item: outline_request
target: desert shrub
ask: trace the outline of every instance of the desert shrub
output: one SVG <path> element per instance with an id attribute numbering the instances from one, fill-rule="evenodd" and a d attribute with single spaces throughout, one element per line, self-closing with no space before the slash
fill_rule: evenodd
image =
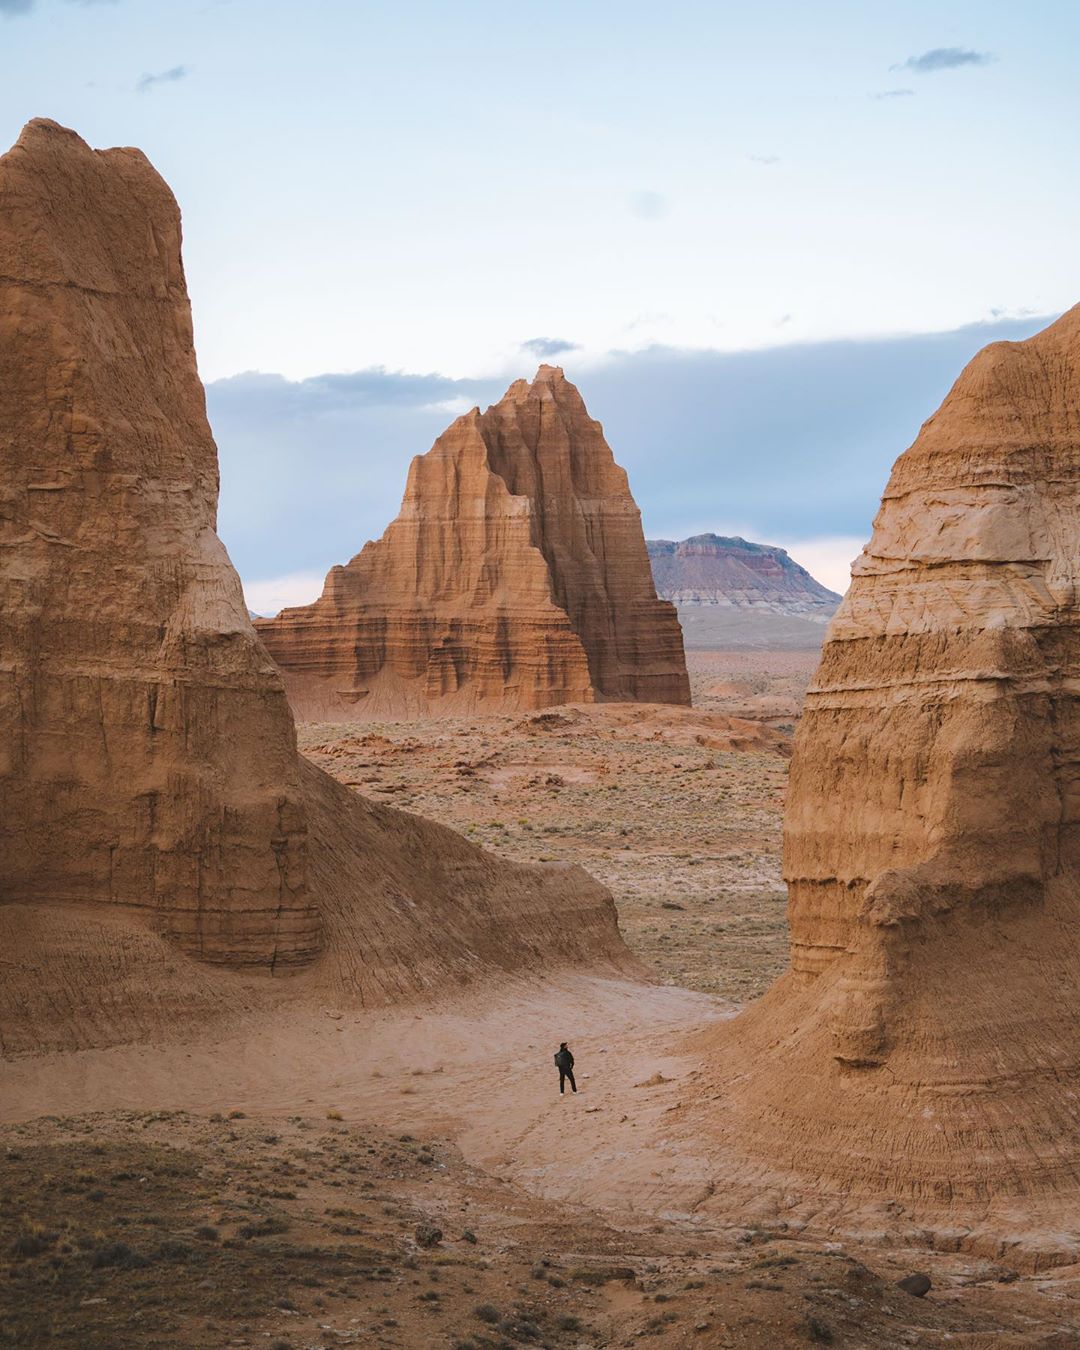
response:
<path id="1" fill-rule="evenodd" d="M 144 1268 L 150 1264 L 149 1259 L 123 1242 L 114 1241 L 102 1244 L 95 1250 L 91 1259 L 91 1266 L 96 1269 L 104 1268 L 135 1269 Z"/>
<path id="2" fill-rule="evenodd" d="M 238 1230 L 239 1236 L 245 1239 L 280 1234 L 288 1231 L 289 1225 L 286 1221 L 272 1217 L 267 1217 L 257 1222 L 244 1225 Z"/>
<path id="3" fill-rule="evenodd" d="M 831 1343 L 834 1338 L 832 1330 L 827 1325 L 816 1318 L 810 1316 L 805 1323 L 803 1329 L 807 1339 L 814 1343 L 825 1344 Z"/>
<path id="4" fill-rule="evenodd" d="M 192 1249 L 185 1243 L 172 1239 L 166 1239 L 159 1244 L 158 1251 L 159 1257 L 169 1260 L 185 1261 L 192 1253 Z"/>
<path id="5" fill-rule="evenodd" d="M 14 1257 L 31 1258 L 44 1254 L 56 1241 L 59 1234 L 42 1230 L 30 1229 L 16 1236 L 11 1247 L 11 1252 Z"/>

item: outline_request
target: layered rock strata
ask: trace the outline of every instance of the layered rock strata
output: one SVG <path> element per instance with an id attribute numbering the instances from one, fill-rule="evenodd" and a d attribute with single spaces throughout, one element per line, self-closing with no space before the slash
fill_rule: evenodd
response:
<path id="1" fill-rule="evenodd" d="M 476 408 L 456 420 L 427 454 L 412 461 L 401 512 L 379 540 L 368 544 L 349 564 L 331 569 L 320 600 L 255 625 L 282 671 L 294 710 L 302 720 L 481 709 L 526 710 L 567 702 L 630 701 L 690 703 L 679 621 L 672 606 L 656 599 L 638 513 L 626 478 L 576 389 L 557 368 L 542 366 L 532 384 L 520 379 L 485 413 Z"/>
<path id="2" fill-rule="evenodd" d="M 6 968 L 0 1038 L 34 1009 L 72 1022 L 61 1039 L 78 1044 L 78 1010 L 98 999 L 92 1038 L 135 1034 L 141 1022 L 166 1022 L 186 1005 L 236 997 L 181 958 L 279 973 L 313 965 L 340 993 L 374 1002 L 499 969 L 534 966 L 570 935 L 569 960 L 623 960 L 609 896 L 581 872 L 507 867 L 433 825 L 370 807 L 300 760 L 281 676 L 254 633 L 233 568 L 215 532 L 218 468 L 196 365 L 181 257 L 179 209 L 165 184 L 136 149 L 92 150 L 71 131 L 35 120 L 0 162 L 0 907 Z"/>
<path id="3" fill-rule="evenodd" d="M 749 1014 L 710 1037 L 723 1121 L 760 1162 L 850 1195 L 871 1194 L 937 1208 L 1073 1195 L 1080 1189 L 1080 407 L 1080 308 L 1026 342 L 993 344 L 975 358 L 893 471 L 868 545 L 854 567 L 852 587 L 833 621 L 797 734 L 786 820 L 784 865 L 790 896 L 791 970 Z"/>
<path id="4" fill-rule="evenodd" d="M 827 621 L 837 608 L 842 598 L 819 583 L 782 548 L 749 542 L 741 538 L 704 534 L 681 541 L 648 540 L 647 549 L 658 596 L 679 605 L 705 605 L 739 609 L 754 609 Z"/>

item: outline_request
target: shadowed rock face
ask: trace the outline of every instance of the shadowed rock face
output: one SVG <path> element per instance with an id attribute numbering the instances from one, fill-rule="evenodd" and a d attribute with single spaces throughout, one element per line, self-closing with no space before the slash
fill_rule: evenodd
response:
<path id="1" fill-rule="evenodd" d="M 663 540 L 646 541 L 658 595 L 678 605 L 715 605 L 723 608 L 752 609 L 810 617 L 824 621 L 834 613 L 842 598 L 819 583 L 782 548 L 749 542 L 739 537 L 725 537 L 707 533 L 678 542 Z"/>
<path id="2" fill-rule="evenodd" d="M 380 540 L 369 544 L 347 566 L 332 568 L 319 601 L 257 623 L 259 633 L 283 671 L 293 708 L 302 719 L 481 708 L 530 709 L 568 702 L 619 700 L 689 703 L 689 686 L 675 609 L 655 597 L 637 508 L 625 477 L 576 389 L 557 368 L 542 366 L 532 384 L 520 379 L 492 408 L 462 415 L 410 469 L 402 510 Z"/>
<path id="3" fill-rule="evenodd" d="M 34 121 L 0 162 L 0 943 L 7 964 L 0 986 L 0 1053 L 66 1048 L 165 1035 L 224 1009 L 248 1011 L 258 982 L 199 967 L 177 951 L 220 965 L 280 972 L 310 966 L 288 984 L 292 995 L 376 1005 L 515 970 L 578 962 L 631 968 L 607 892 L 578 869 L 505 864 L 441 827 L 366 803 L 300 758 L 281 676 L 251 627 L 238 579 L 214 530 L 219 473 L 196 366 L 180 250 L 180 215 L 169 189 L 136 149 L 95 150 L 53 122 Z"/>
<path id="4" fill-rule="evenodd" d="M 753 1065 L 730 1089 L 745 1138 L 756 1151 L 801 1173 L 918 1196 L 931 1203 L 1080 1189 L 1080 563 L 1080 308 L 1027 342 L 994 344 L 976 357 L 894 468 L 868 545 L 854 567 L 851 589 L 833 621 L 797 734 L 786 821 L 784 866 L 790 895 L 792 970 L 746 1017 L 717 1037 L 721 1064 Z"/>

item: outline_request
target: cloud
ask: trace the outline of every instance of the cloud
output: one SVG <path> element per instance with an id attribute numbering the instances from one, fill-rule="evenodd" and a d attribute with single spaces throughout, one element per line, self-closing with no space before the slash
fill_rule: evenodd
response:
<path id="1" fill-rule="evenodd" d="M 982 66 L 992 62 L 995 58 L 989 53 L 955 47 L 931 49 L 917 56 L 910 57 L 904 62 L 890 68 L 895 70 L 906 69 L 922 75 L 967 66 Z"/>
<path id="2" fill-rule="evenodd" d="M 521 348 L 530 352 L 539 357 L 552 357 L 566 352 L 580 350 L 580 345 L 560 338 L 537 337 L 521 343 Z"/>
<path id="3" fill-rule="evenodd" d="M 356 372 L 323 374 L 299 381 L 291 381 L 280 375 L 257 372 L 246 372 L 217 381 L 211 386 L 224 402 L 254 399 L 274 409 L 277 416 L 331 416 L 342 409 L 403 407 L 419 409 L 445 405 L 450 400 L 465 398 L 469 408 L 476 402 L 475 394 L 487 392 L 491 381 L 455 379 L 435 373 L 419 374 L 388 370 L 384 367 L 371 367 Z"/>
<path id="4" fill-rule="evenodd" d="M 798 540 L 866 538 L 892 463 L 913 438 L 972 355 L 989 341 L 1022 339 L 1044 326 L 1045 318 L 1016 316 L 941 333 L 854 341 L 798 343 L 752 352 L 687 351 L 663 346 L 613 354 L 570 371 L 628 474 L 650 537 L 681 538 L 710 530 L 784 544 L 803 565 L 811 566 Z M 367 539 L 379 536 L 398 510 L 411 457 L 428 449 L 459 408 L 498 400 L 517 371 L 471 381 L 374 369 L 292 382 L 278 375 L 251 373 L 208 384 L 206 399 L 221 458 L 220 532 L 242 578 L 322 577 L 331 565 L 353 557 Z"/>
<path id="5" fill-rule="evenodd" d="M 328 374 L 293 382 L 279 375 L 250 372 L 207 385 L 208 412 L 219 446 L 223 486 L 218 528 L 242 577 L 260 580 L 309 573 L 321 578 L 332 564 L 351 558 L 369 538 L 378 537 L 398 510 L 410 457 L 425 451 L 460 411 L 499 398 L 509 380 L 458 380 L 438 374 L 415 374 L 376 369 Z M 265 613 L 274 601 L 261 594 L 248 602 L 253 610 Z M 294 603 L 289 592 L 278 603 Z"/>
<path id="6" fill-rule="evenodd" d="M 308 604 L 318 598 L 322 591 L 325 575 L 321 572 L 298 572 L 263 580 L 243 580 L 243 589 L 248 608 L 259 616 L 272 617 L 280 612 L 283 608 Z"/>
<path id="7" fill-rule="evenodd" d="M 11 17 L 31 12 L 35 6 L 36 0 L 0 0 L 0 15 Z M 77 4 L 88 7 L 98 4 L 106 4 L 115 3 L 117 0 L 67 0 L 68 3 Z"/>
<path id="8" fill-rule="evenodd" d="M 865 534 L 803 538 L 763 539 L 759 541 L 784 547 L 795 561 L 807 569 L 816 580 L 842 596 L 849 587 L 851 563 L 860 553 L 869 536 L 869 524 Z"/>
<path id="9" fill-rule="evenodd" d="M 661 193 L 650 190 L 641 190 L 630 195 L 629 202 L 630 211 L 641 219 L 652 220 L 658 219 L 668 214 L 669 206 L 668 199 Z"/>
<path id="10" fill-rule="evenodd" d="M 908 88 L 898 88 L 880 91 L 869 94 L 870 98 L 878 101 L 909 97 L 914 96 L 915 90 Z"/>
<path id="11" fill-rule="evenodd" d="M 153 74 L 144 74 L 138 81 L 135 87 L 138 92 L 145 93 L 150 91 L 161 84 L 177 82 L 187 77 L 190 72 L 189 66 L 178 65 L 159 73 Z"/>
<path id="12" fill-rule="evenodd" d="M 763 155 L 753 154 L 748 156 L 750 161 L 764 166 L 771 166 L 780 162 L 780 157 L 775 155 Z"/>

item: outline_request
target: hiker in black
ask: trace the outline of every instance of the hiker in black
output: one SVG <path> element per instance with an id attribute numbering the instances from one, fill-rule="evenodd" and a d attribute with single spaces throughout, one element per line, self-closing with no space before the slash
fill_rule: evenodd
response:
<path id="1" fill-rule="evenodd" d="M 563 1042 L 554 1057 L 554 1061 L 559 1073 L 559 1082 L 560 1094 L 565 1092 L 565 1081 L 569 1081 L 572 1091 L 576 1093 L 576 1085 L 573 1073 L 574 1057 L 567 1047 L 567 1043 Z"/>

